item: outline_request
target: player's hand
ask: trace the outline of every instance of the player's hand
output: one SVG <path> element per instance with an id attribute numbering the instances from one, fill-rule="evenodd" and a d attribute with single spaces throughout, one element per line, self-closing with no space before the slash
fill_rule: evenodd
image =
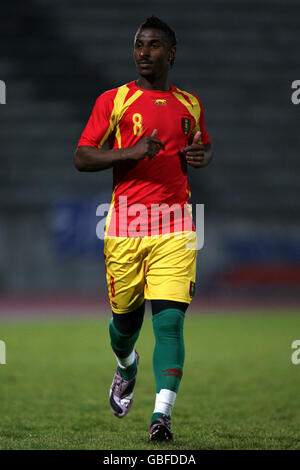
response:
<path id="1" fill-rule="evenodd" d="M 129 152 L 127 156 L 129 159 L 136 160 L 141 160 L 147 157 L 154 157 L 161 149 L 165 150 L 165 147 L 163 143 L 160 139 L 156 138 L 157 130 L 155 128 L 150 136 L 146 136 L 142 138 L 132 147 L 128 149 Z"/>
<path id="2" fill-rule="evenodd" d="M 185 154 L 186 160 L 189 165 L 195 168 L 200 168 L 205 166 L 209 163 L 211 159 L 210 152 L 206 154 L 206 150 L 204 145 L 198 143 L 201 136 L 201 132 L 197 131 L 193 139 L 193 143 L 180 151 Z"/>

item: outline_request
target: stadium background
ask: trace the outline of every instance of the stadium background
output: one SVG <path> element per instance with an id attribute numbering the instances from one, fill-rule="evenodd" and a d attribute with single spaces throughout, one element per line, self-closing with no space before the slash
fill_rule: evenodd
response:
<path id="1" fill-rule="evenodd" d="M 0 449 L 151 449 L 146 440 L 149 420 L 153 405 L 154 383 L 151 371 L 153 343 L 150 314 L 146 316 L 138 347 L 142 359 L 136 389 L 136 404 L 127 420 L 114 420 L 107 405 L 107 397 L 115 361 L 110 349 L 107 328 L 110 312 L 106 291 L 102 242 L 96 238 L 96 207 L 100 202 L 110 202 L 112 182 L 111 171 L 92 174 L 79 173 L 73 166 L 73 155 L 79 138 L 97 96 L 105 90 L 134 79 L 136 75 L 132 52 L 134 34 L 139 24 L 152 13 L 160 16 L 174 28 L 178 36 L 178 47 L 175 66 L 170 75 L 171 84 L 198 94 L 204 105 L 207 127 L 215 148 L 215 159 L 208 168 L 190 173 L 193 203 L 205 203 L 205 245 L 199 253 L 196 297 L 185 325 L 186 357 L 184 376 L 174 413 L 175 449 L 266 448 L 299 449 L 299 368 L 291 360 L 291 343 L 299 338 L 300 268 L 300 223 L 299 219 L 300 147 L 299 119 L 300 107 L 292 104 L 292 82 L 300 78 L 299 47 L 300 4 L 297 0 L 250 1 L 185 1 L 101 2 L 97 0 L 18 0 L 0 4 L 0 79 L 6 82 L 7 103 L 0 106 L 0 339 L 6 342 L 7 364 L 0 366 L 0 400 L 1 404 Z"/>
<path id="2" fill-rule="evenodd" d="M 102 246 L 95 236 L 96 217 L 94 208 L 101 202 L 110 202 L 112 181 L 111 173 L 80 174 L 73 167 L 72 158 L 78 140 L 97 96 L 105 90 L 134 79 L 136 73 L 132 55 L 133 37 L 138 25 L 153 12 L 171 24 L 178 34 L 178 49 L 175 66 L 169 80 L 181 88 L 198 93 L 203 102 L 208 129 L 215 148 L 215 161 L 203 171 L 190 171 L 192 202 L 205 204 L 205 247 L 198 257 L 197 295 L 230 299 L 239 295 L 251 297 L 274 295 L 287 297 L 296 296 L 300 284 L 299 199 L 300 170 L 299 153 L 299 108 L 291 103 L 291 82 L 300 77 L 298 23 L 300 7 L 297 1 L 237 1 L 185 2 L 185 8 L 179 1 L 127 2 L 102 3 L 96 0 L 78 1 L 29 0 L 3 4 L 1 8 L 0 78 L 6 82 L 8 103 L 0 108 L 1 116 L 0 138 L 1 146 L 0 195 L 1 218 L 0 241 L 0 291 L 3 295 L 80 293 L 97 295 L 105 291 Z"/>
<path id="3" fill-rule="evenodd" d="M 235 1 L 185 2 L 183 9 L 180 1 L 127 2 L 125 7 L 120 0 L 106 4 L 95 0 L 79 1 L 30 0 L 3 4 L 1 8 L 0 78 L 6 82 L 8 103 L 0 108 L 1 118 L 0 134 L 1 150 L 0 195 L 1 218 L 0 239 L 0 291 L 3 295 L 80 293 L 90 295 L 105 292 L 102 244 L 95 236 L 96 218 L 95 209 L 100 202 L 110 202 L 112 181 L 111 172 L 80 174 L 74 169 L 72 159 L 76 145 L 97 96 L 108 89 L 136 78 L 132 50 L 134 33 L 144 18 L 154 13 L 168 21 L 178 34 L 178 48 L 175 65 L 169 80 L 181 88 L 198 93 L 204 104 L 207 126 L 215 148 L 215 161 L 203 171 L 190 171 L 192 203 L 205 203 L 205 246 L 198 256 L 197 296 L 230 298 L 234 297 L 283 296 L 289 299 L 298 294 L 300 281 L 299 202 L 300 169 L 299 152 L 299 108 L 291 103 L 291 82 L 300 77 L 298 23 L 300 8 L 298 1 Z"/>

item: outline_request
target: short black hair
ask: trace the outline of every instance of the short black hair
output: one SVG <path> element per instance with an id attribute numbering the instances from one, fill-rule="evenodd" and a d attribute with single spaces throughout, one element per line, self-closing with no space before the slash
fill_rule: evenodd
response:
<path id="1" fill-rule="evenodd" d="M 156 29 L 164 32 L 168 40 L 170 48 L 177 45 L 177 39 L 175 31 L 166 23 L 159 18 L 153 15 L 152 16 L 147 18 L 139 27 L 138 30 L 149 28 Z M 174 63 L 174 58 L 171 63 L 171 67 Z"/>
<path id="2" fill-rule="evenodd" d="M 175 32 L 170 26 L 159 18 L 153 15 L 152 16 L 147 18 L 140 26 L 139 29 L 153 28 L 164 32 L 168 38 L 171 47 L 177 45 L 177 40 Z"/>

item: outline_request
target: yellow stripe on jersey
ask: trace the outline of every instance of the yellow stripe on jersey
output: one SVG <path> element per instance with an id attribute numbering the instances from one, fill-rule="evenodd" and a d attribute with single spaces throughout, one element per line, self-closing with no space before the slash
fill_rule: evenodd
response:
<path id="1" fill-rule="evenodd" d="M 112 213 L 114 208 L 115 200 L 115 196 L 116 186 L 112 194 L 112 197 L 110 207 L 107 216 L 106 220 L 105 235 L 105 239 L 106 237 L 108 232 L 109 226 L 111 222 Z"/>
<path id="2" fill-rule="evenodd" d="M 200 131 L 199 122 L 201 110 L 198 100 L 191 94 L 185 91 L 179 90 L 181 89 L 176 88 L 176 90 L 180 93 L 178 93 L 174 91 L 173 94 L 187 109 L 189 112 L 194 118 L 195 122 L 195 126 L 192 133 L 194 135 L 199 129 Z M 187 101 L 183 95 L 185 95 L 188 97 L 189 101 Z M 200 138 L 198 143 L 202 143 L 201 138 Z"/>
<path id="3" fill-rule="evenodd" d="M 99 143 L 98 148 L 101 148 L 108 137 L 115 129 L 115 133 L 118 144 L 118 148 L 121 148 L 121 135 L 119 125 L 119 123 L 125 112 L 133 102 L 143 94 L 142 90 L 138 90 L 125 102 L 126 97 L 129 91 L 128 85 L 124 85 L 119 87 L 114 100 L 114 104 L 112 112 L 110 117 L 110 121 L 109 126 L 105 134 Z"/>
<path id="4" fill-rule="evenodd" d="M 98 145 L 98 148 L 102 148 L 103 145 L 106 141 L 109 136 L 113 131 L 115 126 L 114 121 L 114 107 L 113 110 L 111 114 L 110 119 L 109 126 L 106 132 L 100 141 Z M 114 106 L 115 108 L 115 105 Z"/>
<path id="5" fill-rule="evenodd" d="M 117 118 L 116 118 L 120 102 L 124 102 L 126 95 L 128 91 L 124 94 L 125 90 L 124 89 L 126 85 L 119 88 L 114 99 L 114 104 L 113 109 L 111 113 L 110 119 L 109 126 L 105 134 L 99 143 L 98 148 L 101 148 L 108 137 L 114 130 L 116 126 L 117 122 Z"/>
<path id="6" fill-rule="evenodd" d="M 103 145 L 106 141 L 109 136 L 113 130 L 113 125 L 112 127 L 111 118 L 110 120 L 110 124 L 105 134 L 101 140 L 100 141 L 98 145 L 98 148 L 102 148 Z"/>
<path id="7" fill-rule="evenodd" d="M 113 108 L 114 121 L 116 129 L 116 138 L 118 143 L 118 147 L 121 148 L 121 134 L 120 130 L 119 123 L 125 112 L 136 99 L 137 99 L 144 93 L 140 90 L 138 90 L 125 102 L 126 97 L 129 91 L 128 85 L 124 85 L 119 88 L 114 101 L 114 110 Z"/>

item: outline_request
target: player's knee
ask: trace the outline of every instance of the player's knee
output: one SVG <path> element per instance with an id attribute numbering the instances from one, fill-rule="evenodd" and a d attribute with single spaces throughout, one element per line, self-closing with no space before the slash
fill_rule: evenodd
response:
<path id="1" fill-rule="evenodd" d="M 121 314 L 115 314 L 113 311 L 113 319 L 114 325 L 121 334 L 127 335 L 131 335 L 135 333 L 140 330 L 143 322 L 145 307 L 144 302 L 139 308 L 133 311 L 127 313 Z"/>
<path id="2" fill-rule="evenodd" d="M 171 309 L 179 310 L 185 313 L 189 305 L 188 303 L 176 301 L 168 300 L 159 300 L 153 299 L 155 300 L 151 300 L 152 315 L 156 315 L 164 310 Z"/>
<path id="3" fill-rule="evenodd" d="M 169 309 L 163 311 L 156 315 L 152 316 L 154 333 L 157 340 L 172 339 L 178 340 L 182 339 L 183 335 L 183 325 L 185 316 L 183 311 L 176 309 Z"/>

